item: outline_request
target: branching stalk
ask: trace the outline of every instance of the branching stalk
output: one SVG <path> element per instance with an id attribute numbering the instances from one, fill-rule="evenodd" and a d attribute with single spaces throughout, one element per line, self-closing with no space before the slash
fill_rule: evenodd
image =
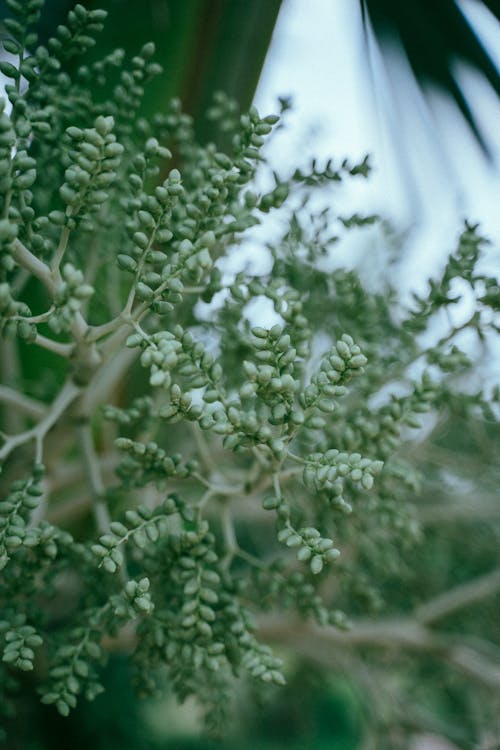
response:
<path id="1" fill-rule="evenodd" d="M 37 445 L 37 456 L 40 460 L 41 446 L 44 438 L 49 431 L 56 423 L 79 394 L 81 390 L 72 380 L 68 380 L 61 389 L 58 395 L 44 416 L 36 426 L 22 433 L 16 435 L 6 436 L 4 444 L 0 450 L 0 461 L 4 461 L 14 449 L 34 439 Z"/>
<path id="2" fill-rule="evenodd" d="M 47 409 L 46 405 L 10 387 L 0 385 L 0 402 L 1 402 L 20 410 L 29 416 L 40 419 L 43 417 Z"/>

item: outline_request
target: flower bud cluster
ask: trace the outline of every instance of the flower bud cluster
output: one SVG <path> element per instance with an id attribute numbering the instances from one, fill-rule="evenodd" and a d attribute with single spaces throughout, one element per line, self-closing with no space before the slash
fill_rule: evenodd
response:
<path id="1" fill-rule="evenodd" d="M 330 439 L 334 440 L 346 450 L 354 450 L 378 456 L 384 460 L 388 459 L 401 444 L 404 426 L 416 429 L 422 427 L 417 415 L 429 412 L 439 396 L 440 388 L 432 379 L 428 372 L 424 371 L 421 380 L 412 384 L 412 389 L 407 395 L 399 396 L 391 395 L 389 402 L 376 409 L 362 408 L 351 414 L 348 422 L 342 422 L 330 432 Z"/>
<path id="2" fill-rule="evenodd" d="M 158 245 L 167 245 L 173 237 L 172 233 L 168 228 L 171 218 L 171 209 L 176 203 L 183 190 L 180 172 L 176 169 L 171 170 L 162 184 L 157 186 L 152 194 L 148 194 L 145 189 L 145 181 L 149 175 L 151 156 L 140 154 L 133 160 L 128 176 L 129 195 L 121 199 L 121 204 L 127 216 L 126 225 L 127 232 L 134 246 L 133 256 L 137 261 L 154 242 Z M 155 145 L 155 153 L 161 150 L 156 139 L 150 139 Z M 145 145 L 147 152 L 149 142 Z M 159 257 L 158 261 L 165 260 Z M 151 257 L 151 262 L 156 259 Z"/>
<path id="3" fill-rule="evenodd" d="M 0 284 L 0 327 L 2 335 L 7 336 L 17 336 L 28 343 L 35 340 L 37 333 L 36 326 L 32 323 L 25 319 L 31 317 L 31 312 L 29 308 L 25 303 L 14 300 L 11 296 L 11 288 L 8 283 L 4 282 Z"/>
<path id="4" fill-rule="evenodd" d="M 250 637 L 242 638 L 243 642 L 244 654 L 242 660 L 242 665 L 249 674 L 255 679 L 257 679 L 264 683 L 280 686 L 286 685 L 286 681 L 282 671 L 283 664 L 283 660 L 276 656 L 268 645 L 259 643 L 250 633 Z"/>
<path id="5" fill-rule="evenodd" d="M 362 374 L 367 361 L 360 348 L 349 335 L 344 334 L 323 359 L 318 373 L 313 376 L 310 383 L 300 395 L 299 401 L 303 409 L 308 409 L 311 415 L 305 425 L 315 429 L 323 429 L 326 424 L 326 419 L 317 414 L 318 411 L 327 414 L 334 413 L 336 406 L 335 398 L 345 395 L 347 391 L 345 384 L 349 382 L 352 377 Z"/>
<path id="6" fill-rule="evenodd" d="M 76 217 L 91 213 L 97 212 L 109 196 L 107 190 L 115 180 L 123 152 L 123 146 L 117 142 L 113 132 L 114 120 L 111 116 L 105 117 L 101 115 L 95 121 L 94 127 L 83 129 L 71 125 L 65 132 L 69 143 L 67 155 L 67 167 L 65 173 L 65 181 L 60 189 L 60 195 L 67 207 L 65 214 L 61 216 L 58 211 L 48 217 L 55 223 L 63 223 L 70 228 L 74 228 Z"/>
<path id="7" fill-rule="evenodd" d="M 156 621 L 145 621 L 140 627 L 141 639 L 138 657 L 148 663 L 157 663 L 159 659 L 167 664 L 173 685 L 181 693 L 198 693 L 204 683 L 212 693 L 215 679 L 221 681 L 216 690 L 223 690 L 229 670 L 241 663 L 253 677 L 261 681 L 283 684 L 284 680 L 280 672 L 281 661 L 272 655 L 270 649 L 258 643 L 253 635 L 249 614 L 240 604 L 227 574 L 223 575 L 215 548 L 216 540 L 206 521 L 195 521 L 191 514 L 190 521 L 191 530 L 169 535 L 164 555 L 168 575 L 158 580 L 156 590 L 164 603 L 163 608 L 158 605 L 155 610 Z M 173 599 L 180 605 L 173 609 L 167 604 Z"/>
<path id="8" fill-rule="evenodd" d="M 90 612 L 93 627 L 77 627 L 72 630 L 68 642 L 58 648 L 53 658 L 53 666 L 49 669 L 48 683 L 41 688 L 42 697 L 41 702 L 47 705 L 54 705 L 60 715 L 68 717 L 70 710 L 76 707 L 78 694 L 83 693 L 88 700 L 92 700 L 104 690 L 99 681 L 94 664 L 102 658 L 102 648 L 99 642 L 103 633 L 99 629 L 102 618 Z"/>
<path id="9" fill-rule="evenodd" d="M 92 545 L 92 551 L 99 560 L 99 565 L 105 568 L 110 573 L 115 573 L 123 565 L 124 559 L 121 547 L 130 541 L 140 550 L 144 549 L 148 543 L 155 543 L 169 532 L 168 516 L 177 513 L 178 507 L 172 498 L 168 498 L 153 510 L 145 506 L 140 506 L 135 510 L 126 511 L 125 518 L 127 525 L 121 522 L 112 522 L 108 532 L 100 536 L 98 544 Z"/>
<path id="10" fill-rule="evenodd" d="M 10 208 L 6 202 L 8 196 L 13 186 L 13 175 L 12 150 L 16 140 L 16 135 L 12 125 L 11 119 L 5 112 L 5 101 L 0 98 L 0 198 L 3 217 L 0 221 L 0 271 L 11 271 L 15 264 L 9 253 L 11 244 L 18 234 L 17 223 L 9 221 Z"/>
<path id="11" fill-rule="evenodd" d="M 262 160 L 260 150 L 264 142 L 264 137 L 271 132 L 272 128 L 280 119 L 276 116 L 272 115 L 261 118 L 256 108 L 252 106 L 248 112 L 240 116 L 238 132 L 233 136 L 232 143 L 236 158 L 234 163 L 240 174 L 242 179 L 246 183 L 255 172 L 258 162 Z"/>
<path id="12" fill-rule="evenodd" d="M 162 142 L 175 143 L 183 157 L 183 160 L 192 156 L 194 136 L 193 117 L 182 111 L 182 101 L 175 97 L 165 104 L 165 108 L 160 112 L 155 113 L 152 119 L 152 128 Z"/>
<path id="13" fill-rule="evenodd" d="M 219 600 L 217 587 L 220 583 L 220 577 L 214 568 L 219 558 L 214 549 L 215 537 L 209 530 L 207 522 L 202 522 L 194 531 L 186 533 L 175 543 L 180 554 L 176 561 L 176 569 L 174 575 L 178 584 L 182 586 L 182 605 L 178 615 L 179 639 L 186 643 L 206 642 L 214 639 L 213 627 L 216 620 L 216 606 Z M 219 669 L 210 661 L 206 666 L 213 669 Z"/>
<path id="14" fill-rule="evenodd" d="M 300 292 L 286 283 L 284 279 L 275 278 L 268 284 L 263 284 L 257 279 L 249 284 L 249 289 L 252 295 L 263 294 L 272 301 L 276 312 L 282 317 L 286 325 L 287 332 L 290 336 L 299 358 L 307 358 L 310 354 L 311 331 L 307 319 L 304 314 L 304 307 Z"/>
<path id="15" fill-rule="evenodd" d="M 85 282 L 82 271 L 78 270 L 71 263 L 67 263 L 63 266 L 62 273 L 62 281 L 56 291 L 54 298 L 54 305 L 55 309 L 48 322 L 49 327 L 54 331 L 58 333 L 70 330 L 73 321 L 76 313 L 81 309 L 82 304 L 92 296 L 94 292 L 93 287 Z"/>
<path id="16" fill-rule="evenodd" d="M 14 37 L 26 31 L 28 27 L 36 25 L 39 20 L 41 10 L 43 6 L 43 0 L 24 0 L 24 2 L 20 0 L 6 0 L 5 4 L 10 12 L 9 18 L 5 19 L 5 27 Z M 36 34 L 32 34 L 30 39 L 25 41 L 26 45 L 32 45 L 36 40 Z M 7 50 L 12 54 L 16 54 L 17 49 Z"/>
<path id="17" fill-rule="evenodd" d="M 341 452 L 335 448 L 322 453 L 312 453 L 306 459 L 303 474 L 303 480 L 306 487 L 326 494 L 334 503 L 350 513 L 350 506 L 342 499 L 343 491 L 347 480 L 367 490 L 373 488 L 374 476 L 379 474 L 383 467 L 383 462 L 379 460 L 372 461 L 368 458 L 364 458 L 358 453 L 351 453 Z"/>
<path id="18" fill-rule="evenodd" d="M 439 347 L 428 350 L 426 354 L 427 360 L 430 365 L 437 365 L 443 372 L 452 373 L 472 367 L 472 362 L 468 356 L 455 345 L 453 345 L 446 351 Z"/>
<path id="19" fill-rule="evenodd" d="M 150 381 L 152 386 L 170 388 L 172 383 L 171 373 L 174 371 L 186 381 L 186 389 L 207 387 L 204 397 L 208 404 L 225 396 L 219 391 L 222 374 L 222 368 L 206 350 L 204 344 L 195 340 L 191 332 L 185 330 L 180 326 L 176 326 L 172 332 L 162 331 L 148 336 L 141 333 L 133 334 L 127 339 L 127 346 L 131 347 L 141 345 L 145 348 L 141 356 L 141 364 L 151 372 Z M 178 385 L 171 393 L 172 406 L 178 405 L 185 409 L 190 405 L 190 399 L 189 395 L 181 396 L 182 391 Z M 165 419 L 174 416 L 175 409 L 170 415 L 165 411 L 161 414 Z"/>
<path id="20" fill-rule="evenodd" d="M 170 535 L 165 550 L 168 574 L 164 579 L 158 581 L 158 591 L 164 603 L 162 610 L 157 608 L 157 620 L 141 627 L 142 643 L 141 658 L 153 658 L 156 663 L 158 658 L 168 666 L 172 682 L 178 692 L 197 693 L 196 685 L 205 680 L 211 683 L 216 673 L 221 673 L 227 665 L 226 645 L 223 631 L 228 624 L 221 616 L 219 601 L 222 587 L 222 580 L 218 570 L 218 557 L 214 548 L 215 538 L 204 521 L 193 524 L 194 517 L 190 516 L 191 530 Z M 173 598 L 179 604 L 174 610 L 167 604 Z"/>
<path id="21" fill-rule="evenodd" d="M 0 119 L 0 184 L 5 195 L 10 192 L 17 197 L 22 193 L 28 203 L 31 202 L 31 194 L 29 190 L 33 185 L 37 176 L 35 159 L 29 155 L 26 149 L 20 148 L 11 156 L 11 150 L 16 141 L 16 135 L 10 120 L 2 111 L 4 106 L 2 101 Z M 9 217 L 22 223 L 29 223 L 34 214 L 33 209 L 26 205 L 20 212 L 12 202 L 8 212 Z"/>
<path id="22" fill-rule="evenodd" d="M 131 620 L 138 616 L 150 615 L 154 611 L 154 606 L 149 592 L 150 586 L 149 578 L 145 577 L 137 581 L 133 580 L 129 580 L 126 584 L 121 594 L 111 598 L 110 602 L 114 614 L 121 619 Z"/>
<path id="23" fill-rule="evenodd" d="M 43 494 L 41 483 L 44 473 L 44 467 L 40 465 L 34 465 L 32 476 L 26 479 L 13 482 L 6 498 L 0 502 L 0 570 L 6 566 L 12 553 L 24 544 L 28 531 L 29 519 L 33 511 L 38 505 Z"/>
<path id="24" fill-rule="evenodd" d="M 125 426 L 135 425 L 146 422 L 153 416 L 153 399 L 149 396 L 142 396 L 134 400 L 129 408 L 122 408 L 111 405 L 105 405 L 102 409 L 103 417 L 120 425 Z"/>
<path id="25" fill-rule="evenodd" d="M 129 69 L 120 71 L 120 82 L 114 87 L 113 98 L 116 108 L 117 130 L 122 138 L 130 137 L 134 130 L 138 112 L 144 93 L 144 86 L 154 77 L 162 73 L 162 68 L 158 63 L 150 61 L 155 51 L 155 46 L 151 41 L 143 46 L 138 55 L 134 56 L 129 63 Z"/>
<path id="26" fill-rule="evenodd" d="M 309 169 L 306 171 L 299 168 L 294 171 L 292 178 L 294 182 L 298 182 L 310 186 L 317 186 L 326 184 L 329 182 L 340 182 L 346 176 L 360 176 L 367 178 L 371 170 L 368 155 L 361 162 L 353 165 L 346 159 L 341 163 L 340 167 L 335 168 L 331 159 L 328 159 L 324 167 L 320 167 L 316 158 L 312 159 Z"/>
<path id="27" fill-rule="evenodd" d="M 28 527 L 23 539 L 23 547 L 32 550 L 37 550 L 40 560 L 44 557 L 49 561 L 55 560 L 59 553 L 75 548 L 75 542 L 71 534 L 43 520 L 37 525 L 32 527 Z"/>
<path id="28" fill-rule="evenodd" d="M 242 231 L 259 222 L 250 207 L 240 200 L 241 186 L 250 180 L 253 173 L 246 170 L 242 173 L 238 167 L 234 158 L 218 151 L 212 143 L 202 147 L 189 140 L 178 145 L 183 154 L 185 166 L 184 172 L 189 176 L 185 183 L 185 191 L 172 215 L 177 229 L 175 233 L 180 240 L 187 239 L 194 243 L 202 232 L 213 232 L 216 239 Z M 183 115 L 177 115 L 172 119 L 179 122 L 183 120 Z"/>
<path id="29" fill-rule="evenodd" d="M 484 277 L 482 280 L 484 284 L 484 291 L 481 296 L 478 297 L 478 301 L 482 304 L 491 308 L 495 312 L 500 312 L 500 283 L 495 277 Z"/>
<path id="30" fill-rule="evenodd" d="M 299 611 L 304 618 L 312 617 L 320 625 L 333 625 L 340 628 L 345 627 L 346 618 L 344 613 L 336 609 L 329 608 L 311 578 L 311 569 L 302 570 L 286 568 L 283 560 L 277 560 L 269 569 L 256 571 L 254 578 L 259 595 L 266 599 L 269 605 L 290 607 Z"/>
<path id="31" fill-rule="evenodd" d="M 42 637 L 36 632 L 35 628 L 24 623 L 24 618 L 20 618 L 22 623 L 15 627 L 11 627 L 2 634 L 3 627 L 4 625 L 8 627 L 8 623 L 0 622 L 0 637 L 4 640 L 6 645 L 3 650 L 2 661 L 5 663 L 23 671 L 32 671 L 34 667 L 35 649 L 41 646 L 43 642 Z"/>
<path id="32" fill-rule="evenodd" d="M 75 75 L 75 80 L 73 84 L 77 82 L 81 87 L 87 89 L 91 85 L 93 89 L 106 86 L 117 69 L 120 70 L 125 62 L 125 51 L 121 48 L 117 48 L 102 57 L 87 64 L 82 64 L 77 67 Z M 110 110 L 114 109 L 110 101 Z M 119 126 L 114 128 L 119 132 Z M 114 110 L 112 114 L 116 115 Z"/>
<path id="33" fill-rule="evenodd" d="M 70 632 L 68 642 L 58 648 L 54 656 L 53 666 L 49 669 L 49 682 L 41 688 L 43 704 L 54 705 L 62 716 L 67 716 L 72 708 L 76 707 L 78 697 L 82 692 L 87 700 L 92 700 L 103 691 L 95 666 L 102 658 L 103 650 L 100 642 L 104 633 L 115 633 L 117 628 L 140 617 L 150 616 L 154 608 L 149 592 L 150 582 L 146 576 L 138 581 L 131 580 L 126 583 L 124 589 L 119 593 L 111 596 L 102 607 L 95 607 L 86 612 L 87 627 L 78 626 Z"/>
<path id="34" fill-rule="evenodd" d="M 182 301 L 185 284 L 199 283 L 212 271 L 213 263 L 211 255 L 216 239 L 213 231 L 203 232 L 192 241 L 187 237 L 176 239 L 171 229 L 175 230 L 174 213 L 179 211 L 176 207 L 184 192 L 179 171 L 173 168 L 162 185 L 155 188 L 154 195 L 148 195 L 143 191 L 143 179 L 135 172 L 128 177 L 133 191 L 132 198 L 122 200 L 123 207 L 129 215 L 126 225 L 133 247 L 126 253 L 121 253 L 117 259 L 119 267 L 135 275 L 135 292 L 138 299 L 150 305 L 152 310 L 159 314 L 165 314 L 173 310 L 173 305 Z"/>
<path id="35" fill-rule="evenodd" d="M 267 510 L 276 510 L 278 532 L 277 537 L 279 542 L 290 548 L 297 549 L 297 559 L 301 562 L 308 562 L 311 572 L 316 575 L 322 571 L 325 564 L 335 561 L 340 556 L 340 551 L 334 547 L 332 539 L 322 537 L 319 531 L 313 527 L 304 527 L 296 530 L 291 522 L 291 508 L 283 497 L 267 496 L 263 502 L 263 507 Z"/>
<path id="36" fill-rule="evenodd" d="M 218 124 L 222 132 L 227 133 L 233 132 L 237 130 L 239 121 L 239 116 L 240 112 L 238 102 L 234 99 L 228 96 L 226 92 L 222 91 L 216 91 L 213 96 L 213 103 L 206 113 L 207 119 Z"/>
<path id="37" fill-rule="evenodd" d="M 50 52 L 57 57 L 62 59 L 81 54 L 95 45 L 94 35 L 102 30 L 104 21 L 107 16 L 107 12 L 99 9 L 89 10 L 80 4 L 76 4 L 68 13 L 66 24 L 62 24 L 57 27 L 56 36 L 50 39 L 48 45 Z"/>
<path id="38" fill-rule="evenodd" d="M 252 344 L 257 364 L 246 360 L 243 364 L 248 381 L 239 392 L 242 397 L 249 397 L 254 393 L 265 403 L 271 406 L 283 405 L 280 413 L 275 415 L 275 423 L 282 423 L 289 414 L 294 402 L 294 396 L 300 385 L 298 381 L 293 377 L 297 351 L 292 345 L 290 335 L 284 332 L 282 325 L 276 324 L 270 329 L 255 326 L 252 330 L 253 339 Z"/>
<path id="39" fill-rule="evenodd" d="M 478 234 L 477 227 L 466 222 L 465 227 L 460 236 L 457 250 L 449 256 L 448 260 L 439 278 L 429 280 L 427 293 L 423 295 L 412 294 L 416 306 L 404 322 L 404 328 L 413 333 L 419 333 L 426 330 L 430 319 L 439 309 L 458 303 L 463 296 L 456 293 L 452 282 L 457 278 L 465 280 L 470 286 L 474 290 L 477 283 L 483 281 L 483 277 L 476 268 L 482 247 L 485 243 L 485 239 Z"/>
<path id="40" fill-rule="evenodd" d="M 229 650 L 235 649 L 240 652 L 241 664 L 252 677 L 264 683 L 269 683 L 282 686 L 286 683 L 282 671 L 283 661 L 275 656 L 270 647 L 257 641 L 253 633 L 253 627 L 250 614 L 240 603 L 233 592 L 226 592 L 221 597 L 224 605 L 221 614 L 227 626 L 227 631 L 224 638 Z"/>
<path id="41" fill-rule="evenodd" d="M 35 30 L 38 26 L 43 0 L 6 0 L 6 5 L 10 13 L 3 21 L 5 28 L 14 37 L 3 40 L 4 49 L 11 55 L 16 55 L 20 57 L 19 65 L 15 65 L 3 59 L 0 65 L 0 72 L 8 78 L 13 80 L 15 84 L 8 84 L 5 88 L 13 104 L 20 95 L 20 85 L 21 75 L 30 80 L 31 67 L 28 63 L 31 59 L 23 60 L 25 48 L 33 48 L 36 44 L 38 36 Z"/>
<path id="42" fill-rule="evenodd" d="M 263 195 L 260 200 L 258 205 L 260 210 L 265 213 L 269 212 L 271 208 L 279 209 L 289 196 L 290 189 L 287 183 L 282 183 L 277 181 L 273 190 Z"/>

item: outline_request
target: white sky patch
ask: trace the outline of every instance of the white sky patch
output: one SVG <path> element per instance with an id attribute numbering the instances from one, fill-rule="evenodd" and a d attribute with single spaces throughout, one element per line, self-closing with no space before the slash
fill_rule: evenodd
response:
<path id="1" fill-rule="evenodd" d="M 358 211 L 386 215 L 400 229 L 409 233 L 404 250 L 405 261 L 396 282 L 403 291 L 420 284 L 453 249 L 464 218 L 480 222 L 484 233 L 500 246 L 500 173 L 487 162 L 475 142 L 467 124 L 445 96 L 436 92 L 432 94 L 430 108 L 413 81 L 409 66 L 395 44 L 385 64 L 372 38 L 368 51 L 363 34 L 359 4 L 350 0 L 284 0 L 255 100 L 256 107 L 263 113 L 275 112 L 278 96 L 291 95 L 294 100 L 294 111 L 288 114 L 286 131 L 275 138 L 270 150 L 271 161 L 278 165 L 302 164 L 309 156 L 334 157 L 337 164 L 346 156 L 358 161 L 366 152 L 371 153 L 374 172 L 368 181 L 351 180 L 339 188 L 339 212 Z M 480 122 L 484 136 L 493 154 L 496 165 L 500 165 L 500 104 L 490 86 L 462 65 L 458 69 L 460 81 Z M 470 0 L 462 0 L 462 6 L 494 59 L 500 58 L 500 32 L 495 20 Z"/>
<path id="2" fill-rule="evenodd" d="M 250 322 L 251 326 L 262 326 L 266 328 L 271 328 L 274 324 L 279 324 L 283 325 L 283 318 L 275 311 L 273 303 L 270 299 L 262 295 L 255 297 L 244 306 L 243 311 L 244 317 Z"/>

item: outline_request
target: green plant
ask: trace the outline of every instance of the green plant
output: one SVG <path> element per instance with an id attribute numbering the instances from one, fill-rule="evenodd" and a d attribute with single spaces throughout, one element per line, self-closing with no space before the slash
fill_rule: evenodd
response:
<path id="1" fill-rule="evenodd" d="M 91 46 L 106 13 L 77 6 L 46 48 L 37 45 L 34 29 L 42 2 L 9 2 L 15 16 L 4 22 L 11 36 L 3 46 L 19 63 L 0 62 L 0 71 L 11 79 L 0 119 L 1 247 L 0 312 L 8 383 L 0 389 L 4 428 L 0 452 L 6 489 L 0 507 L 2 711 L 10 712 L 18 673 L 32 671 L 41 700 L 66 716 L 82 696 L 93 700 L 102 690 L 99 670 L 109 648 L 129 650 L 138 691 L 154 693 L 165 669 L 179 700 L 194 694 L 207 709 L 208 725 L 223 726 L 233 679 L 247 675 L 263 686 L 285 684 L 282 647 L 290 646 L 307 657 L 342 665 L 351 646 L 350 676 L 358 675 L 357 647 L 408 647 L 498 690 L 500 679 L 479 647 L 461 645 L 457 634 L 433 627 L 437 621 L 500 589 L 496 555 L 447 579 L 448 593 L 437 595 L 440 579 L 419 558 L 425 540 L 414 501 L 423 479 L 411 454 L 421 450 L 411 431 L 463 417 L 496 435 L 498 394 L 469 388 L 473 364 L 456 343 L 466 328 L 484 342 L 498 332 L 499 286 L 479 265 L 483 240 L 474 226 L 466 225 L 443 271 L 408 311 L 392 289 L 370 292 L 353 271 L 322 271 L 321 261 L 342 232 L 379 220 L 372 216 L 335 217 L 330 208 L 318 210 L 312 198 L 347 178 L 368 176 L 369 162 L 317 165 L 270 177 L 266 190 L 257 187 L 267 167 L 263 147 L 279 117 L 235 113 L 235 105 L 219 94 L 209 115 L 231 141 L 226 153 L 194 141 L 191 121 L 176 103 L 147 123 L 137 115 L 144 86 L 158 71 L 150 44 L 129 62 L 116 52 L 91 67 L 75 64 L 69 76 L 65 62 Z M 270 269 L 223 274 L 223 260 L 269 213 L 279 209 L 286 226 L 279 240 L 268 244 Z M 458 281 L 475 297 L 473 315 L 429 346 L 421 336 L 437 316 L 459 302 Z M 254 300 L 268 301 L 280 323 L 253 327 L 246 311 Z M 115 80 L 112 99 L 102 100 L 98 86 L 105 80 Z M 409 591 L 400 589 L 411 569 L 419 571 Z M 471 639 L 476 627 L 465 619 L 465 632 Z M 209 314 L 200 313 L 200 303 L 212 303 Z M 456 551 L 445 531 L 451 561 Z M 386 606 L 384 619 L 372 614 Z"/>

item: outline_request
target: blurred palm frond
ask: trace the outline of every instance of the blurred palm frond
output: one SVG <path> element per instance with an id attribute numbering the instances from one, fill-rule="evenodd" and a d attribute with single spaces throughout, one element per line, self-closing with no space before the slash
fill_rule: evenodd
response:
<path id="1" fill-rule="evenodd" d="M 481 131 L 478 114 L 473 111 L 457 76 L 456 63 L 461 62 L 482 75 L 489 83 L 498 96 L 500 92 L 500 76 L 499 71 L 480 38 L 462 9 L 462 4 L 457 0 L 393 0 L 360 0 L 364 27 L 366 37 L 373 30 L 383 55 L 396 43 L 400 45 L 405 54 L 417 83 L 425 93 L 431 87 L 437 88 L 451 96 L 469 125 L 484 153 L 489 156 L 489 150 Z M 489 11 L 493 25 L 500 20 L 500 0 L 476 0 L 476 11 Z"/>

